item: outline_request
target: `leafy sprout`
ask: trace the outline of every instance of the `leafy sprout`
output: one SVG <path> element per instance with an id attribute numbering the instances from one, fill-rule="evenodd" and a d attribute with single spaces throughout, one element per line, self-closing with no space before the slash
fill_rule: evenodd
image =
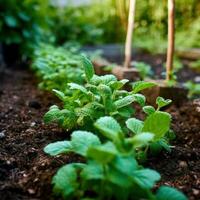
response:
<path id="1" fill-rule="evenodd" d="M 51 155 L 58 155 L 73 152 L 84 157 L 86 161 L 85 163 L 73 163 L 65 165 L 59 169 L 53 178 L 54 192 L 65 199 L 84 199 L 91 198 L 90 194 L 92 193 L 94 199 L 130 199 L 134 196 L 135 200 L 144 199 L 156 200 L 171 199 L 186 200 L 185 196 L 177 190 L 166 186 L 161 186 L 155 194 L 151 191 L 156 182 L 160 180 L 160 175 L 154 170 L 141 167 L 135 158 L 135 153 L 139 147 L 144 146 L 153 140 L 154 133 L 141 132 L 144 130 L 150 130 L 155 132 L 155 134 L 165 132 L 168 125 L 167 122 L 158 132 L 158 128 L 151 125 L 149 125 L 149 120 L 143 124 L 136 120 L 130 119 L 127 123 L 128 127 L 134 132 L 137 133 L 129 138 L 125 138 L 122 130 L 119 124 L 111 117 L 102 117 L 96 121 L 95 126 L 108 141 L 102 142 L 97 135 L 86 131 L 75 131 L 72 133 L 70 141 L 61 141 L 50 144 L 44 148 L 45 152 Z M 161 112 L 156 110 L 160 118 Z"/>
<path id="2" fill-rule="evenodd" d="M 153 74 L 151 66 L 143 62 L 137 62 L 135 61 L 130 64 L 133 65 L 139 72 L 139 74 L 142 80 L 143 80 L 149 76 L 151 76 Z"/>
<path id="3" fill-rule="evenodd" d="M 185 83 L 185 87 L 189 90 L 188 96 L 190 97 L 188 98 L 192 98 L 200 95 L 200 83 L 195 83 L 191 81 L 189 81 Z"/>
<path id="4" fill-rule="evenodd" d="M 63 108 L 60 109 L 58 106 L 52 106 L 49 111 L 45 114 L 44 119 L 46 123 L 52 122 L 56 122 L 65 129 L 69 130 L 74 128 L 81 127 L 85 129 L 90 130 L 94 121 L 103 116 L 109 115 L 120 121 L 122 123 L 128 118 L 134 114 L 134 110 L 131 104 L 135 102 L 140 104 L 141 106 L 145 106 L 145 97 L 144 95 L 136 93 L 146 88 L 154 86 L 154 83 L 142 82 L 138 82 L 134 84 L 134 90 L 129 92 L 123 89 L 123 86 L 129 81 L 125 79 L 118 81 L 116 77 L 110 74 L 102 76 L 98 76 L 94 74 L 94 69 L 92 63 L 84 55 L 81 58 L 82 67 L 84 71 L 84 76 L 87 83 L 83 85 L 75 83 L 75 82 L 67 84 L 67 94 L 61 91 L 53 90 L 56 96 L 61 100 L 63 104 Z"/>

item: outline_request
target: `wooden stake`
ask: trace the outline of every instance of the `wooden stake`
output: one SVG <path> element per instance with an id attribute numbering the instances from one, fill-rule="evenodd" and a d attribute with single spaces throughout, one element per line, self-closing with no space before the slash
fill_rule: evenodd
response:
<path id="1" fill-rule="evenodd" d="M 168 0 L 168 47 L 167 54 L 166 71 L 166 81 L 168 81 L 172 78 L 171 77 L 173 70 L 173 61 L 174 51 L 175 33 L 175 0 Z"/>
<path id="2" fill-rule="evenodd" d="M 121 0 L 117 0 L 116 3 L 116 9 L 118 12 L 119 16 L 121 20 L 121 22 L 125 31 L 128 31 L 126 30 L 127 28 L 127 24 L 126 13 L 125 6 L 125 2 Z"/>
<path id="3" fill-rule="evenodd" d="M 137 0 L 130 0 L 129 9 L 128 26 L 126 38 L 125 49 L 125 59 L 124 66 L 125 68 L 129 68 L 130 66 L 131 59 L 132 45 L 132 38 L 134 26 L 135 7 L 136 1 Z"/>

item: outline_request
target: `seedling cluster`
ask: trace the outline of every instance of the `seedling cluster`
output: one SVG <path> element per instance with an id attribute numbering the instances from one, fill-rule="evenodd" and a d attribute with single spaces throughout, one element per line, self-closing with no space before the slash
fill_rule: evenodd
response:
<path id="1" fill-rule="evenodd" d="M 160 110 L 164 107 L 171 103 L 171 100 L 166 100 L 159 96 L 156 102 L 157 108 L 147 105 L 145 96 L 138 92 L 156 85 L 154 83 L 142 81 L 131 83 L 132 87 L 132 91 L 126 91 L 124 86 L 128 84 L 128 80 L 117 80 L 114 75 L 97 76 L 94 72 L 93 64 L 84 56 L 79 57 L 70 57 L 77 61 L 82 71 L 81 77 L 84 79 L 82 83 L 74 81 L 70 83 L 67 79 L 66 87 L 64 91 L 62 86 L 53 90 L 55 94 L 62 102 L 62 109 L 55 105 L 51 106 L 49 111 L 43 116 L 46 123 L 55 122 L 65 130 L 70 131 L 74 130 L 71 135 L 71 140 L 60 141 L 49 144 L 43 149 L 48 155 L 55 156 L 72 152 L 83 157 L 85 161 L 84 163 L 72 163 L 62 166 L 54 176 L 52 182 L 55 194 L 61 196 L 65 199 L 143 199 L 156 200 L 173 199 L 186 200 L 185 196 L 177 190 L 166 186 L 162 186 L 155 192 L 152 190 L 160 179 L 159 173 L 154 170 L 143 167 L 141 163 L 147 161 L 148 154 L 154 155 L 162 149 L 170 150 L 169 142 L 173 135 L 170 128 L 171 120 L 170 114 Z M 136 110 L 134 107 L 135 103 L 141 107 L 145 115 L 144 120 L 134 117 Z M 39 67 L 37 69 L 39 74 L 43 77 Z M 53 85 L 54 79 L 51 80 Z"/>
<path id="2" fill-rule="evenodd" d="M 41 81 L 39 85 L 40 88 L 45 90 L 52 91 L 52 89 L 58 89 L 64 92 L 65 92 L 68 83 L 73 82 L 80 83 L 78 84 L 83 84 L 84 82 L 84 78 L 82 77 L 83 71 L 79 66 L 79 60 L 80 56 L 77 54 L 78 50 L 77 48 L 71 48 L 67 51 L 64 47 L 56 48 L 50 45 L 49 46 L 45 44 L 46 45 L 42 45 L 36 49 L 33 59 L 32 69 L 34 70 Z"/>
<path id="3" fill-rule="evenodd" d="M 54 194 L 64 199 L 97 200 L 186 200 L 185 195 L 174 188 L 166 186 L 160 186 L 161 175 L 156 171 L 143 166 L 148 166 L 149 158 L 156 156 L 162 151 L 171 152 L 170 142 L 176 137 L 171 127 L 172 116 L 166 110 L 173 100 L 173 104 L 180 106 L 186 98 L 189 89 L 189 98 L 197 97 L 200 93 L 200 85 L 198 77 L 184 84 L 185 88 L 179 82 L 176 73 L 182 66 L 175 56 L 175 29 L 180 29 L 179 33 L 183 33 L 181 41 L 191 47 L 198 47 L 199 35 L 199 3 L 191 1 L 189 8 L 187 0 L 177 0 L 177 11 L 175 11 L 175 0 L 169 0 L 165 2 L 151 1 L 150 6 L 148 1 L 125 0 L 91 1 L 96 3 L 87 4 L 82 6 L 56 6 L 56 2 L 36 0 L 27 0 L 20 3 L 15 0 L 8 0 L 1 5 L 0 12 L 1 19 L 0 24 L 1 31 L 0 36 L 0 73 L 4 71 L 4 66 L 23 64 L 32 63 L 32 69 L 40 80 L 39 88 L 53 93 L 59 99 L 44 115 L 43 119 L 46 124 L 53 123 L 63 129 L 66 134 L 66 140 L 48 144 L 44 149 L 45 153 L 58 158 L 67 154 L 72 153 L 81 157 L 82 162 L 75 161 L 64 165 L 55 173 L 52 181 Z M 136 62 L 137 58 L 132 59 L 132 44 L 137 45 L 135 40 L 133 44 L 133 35 L 139 38 L 138 42 L 154 51 L 163 46 L 159 41 L 167 40 L 167 47 L 164 79 L 158 80 L 149 80 L 154 70 L 159 77 L 160 68 L 152 70 L 151 66 L 143 62 Z M 97 45 L 110 42 L 121 43 L 123 39 L 127 31 L 124 49 L 124 61 L 122 65 L 111 64 L 95 52 L 83 53 L 83 49 L 90 49 L 93 44 Z M 112 54 L 108 55 L 106 51 L 110 52 L 110 48 L 103 48 L 105 55 L 118 62 L 121 58 Z M 200 61 L 192 62 L 191 67 L 198 72 L 200 65 Z M 199 58 L 199 50 L 193 50 L 192 59 Z M 192 13 L 185 16 L 189 19 L 181 19 L 186 9 Z M 185 32 L 184 28 L 190 30 L 188 24 L 192 24 L 191 31 Z M 175 12 L 179 18 L 175 24 Z M 156 36 L 156 42 L 148 39 Z M 178 118 L 182 111 L 175 114 Z M 163 11 L 168 9 L 168 15 Z M 122 26 L 124 30 L 115 27 Z M 60 48 L 55 46 L 63 44 Z M 160 65 L 160 60 L 155 64 Z M 168 38 L 164 35 L 168 32 Z M 80 0 L 81 4 L 86 2 Z M 168 1 L 168 6 L 164 4 Z"/>

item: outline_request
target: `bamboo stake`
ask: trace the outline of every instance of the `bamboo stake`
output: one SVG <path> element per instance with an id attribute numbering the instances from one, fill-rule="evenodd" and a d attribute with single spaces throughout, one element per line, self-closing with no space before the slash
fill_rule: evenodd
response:
<path id="1" fill-rule="evenodd" d="M 121 0 L 117 0 L 116 3 L 117 10 L 122 24 L 125 31 L 126 31 L 127 27 L 126 13 L 124 7 L 124 3 L 126 3 Z"/>
<path id="2" fill-rule="evenodd" d="M 166 71 L 166 81 L 169 81 L 171 78 L 172 73 L 173 69 L 173 62 L 174 52 L 175 34 L 175 0 L 168 0 L 168 45 L 167 54 Z"/>
<path id="3" fill-rule="evenodd" d="M 135 10 L 136 0 L 130 0 L 129 9 L 128 26 L 126 38 L 125 49 L 125 59 L 124 66 L 125 68 L 129 68 L 130 66 L 131 59 L 132 45 L 132 38 L 134 26 L 134 22 Z"/>

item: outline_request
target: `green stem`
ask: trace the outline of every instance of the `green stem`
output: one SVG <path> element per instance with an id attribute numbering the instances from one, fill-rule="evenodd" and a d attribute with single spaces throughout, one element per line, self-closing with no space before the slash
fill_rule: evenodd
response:
<path id="1" fill-rule="evenodd" d="M 103 200 L 108 198 L 105 198 L 105 191 L 104 190 L 106 183 L 107 172 L 106 165 L 103 165 L 103 170 L 104 178 L 101 182 L 100 191 L 100 196 L 99 200 Z"/>

